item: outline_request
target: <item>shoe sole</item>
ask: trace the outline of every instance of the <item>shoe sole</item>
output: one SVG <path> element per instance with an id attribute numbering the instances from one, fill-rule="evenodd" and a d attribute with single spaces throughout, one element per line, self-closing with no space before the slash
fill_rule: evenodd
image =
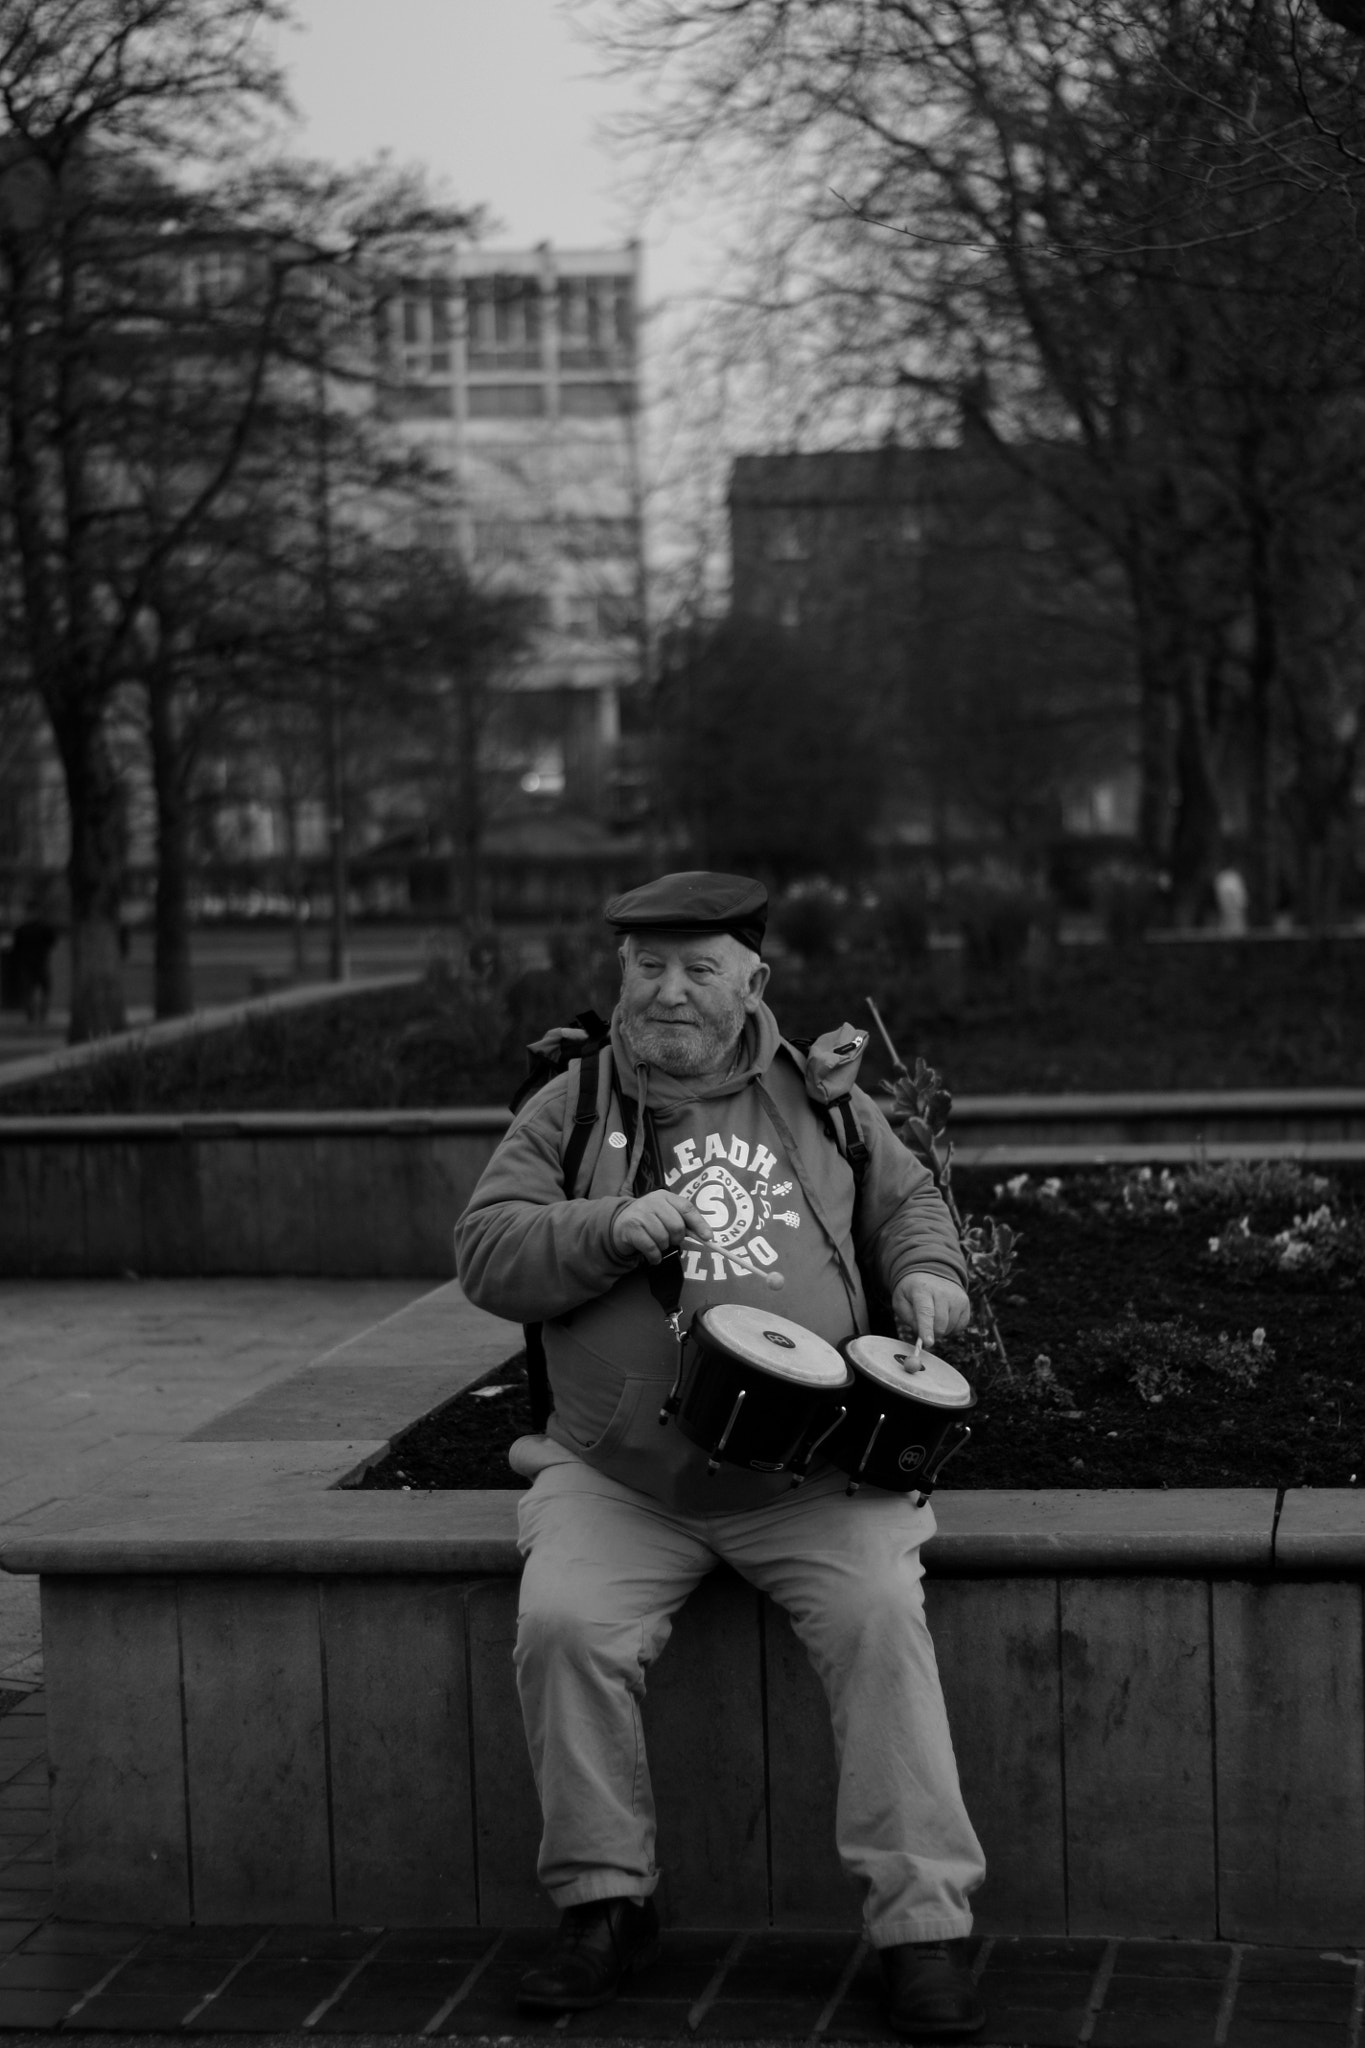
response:
<path id="1" fill-rule="evenodd" d="M 986 2018 L 984 2014 L 979 2018 L 966 2021 L 947 2021 L 935 2023 L 905 2024 L 889 2019 L 891 2030 L 899 2039 L 929 2042 L 964 2039 L 980 2034 L 985 2028 Z"/>
<path id="2" fill-rule="evenodd" d="M 656 1938 L 633 1956 L 623 1966 L 615 1984 L 601 1993 L 569 1998 L 550 1998 L 518 1993 L 516 2003 L 518 2010 L 532 2012 L 565 2012 L 591 2010 L 610 2003 L 618 1995 L 621 1982 L 659 1959 L 662 1947 L 660 1939 Z"/>

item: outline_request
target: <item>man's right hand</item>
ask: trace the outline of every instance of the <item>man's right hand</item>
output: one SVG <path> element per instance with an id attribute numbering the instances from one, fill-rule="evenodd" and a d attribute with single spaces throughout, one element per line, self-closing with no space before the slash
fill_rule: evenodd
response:
<path id="1" fill-rule="evenodd" d="M 712 1234 L 710 1226 L 700 1212 L 687 1201 L 667 1190 L 655 1190 L 634 1200 L 616 1214 L 610 1227 L 613 1247 L 622 1257 L 634 1253 L 653 1265 L 681 1243 L 686 1233 L 708 1241 Z"/>

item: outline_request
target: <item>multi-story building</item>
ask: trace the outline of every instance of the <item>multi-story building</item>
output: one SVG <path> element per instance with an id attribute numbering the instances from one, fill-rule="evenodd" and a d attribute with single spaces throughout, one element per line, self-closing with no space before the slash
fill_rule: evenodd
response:
<path id="1" fill-rule="evenodd" d="M 610 249 L 505 251 L 434 239 L 421 258 L 379 286 L 378 328 L 372 320 L 376 280 L 317 273 L 309 288 L 335 295 L 338 374 L 317 380 L 317 405 L 369 419 L 449 476 L 449 490 L 428 534 L 484 582 L 526 592 L 535 621 L 528 651 L 492 679 L 507 711 L 483 734 L 479 770 L 489 794 L 483 821 L 492 878 L 500 857 L 513 880 L 488 906 L 561 908 L 598 901 L 628 845 L 643 790 L 622 735 L 621 706 L 645 671 L 644 568 L 638 440 L 640 252 L 635 244 Z M 284 790 L 266 741 L 256 750 L 237 732 L 238 759 L 205 759 L 196 784 L 198 823 L 214 867 L 239 876 L 278 875 L 296 856 L 320 873 L 327 847 L 327 813 L 346 813 L 347 854 L 364 857 L 390 832 L 396 855 L 384 903 L 406 901 L 403 839 L 449 863 L 440 828 L 404 834 L 413 807 L 407 792 L 373 793 L 368 820 L 345 799 L 323 801 L 315 763 L 297 801 Z M 251 288 L 256 257 L 248 243 L 231 238 L 173 252 L 173 291 L 191 308 L 229 307 Z M 32 804 L 0 853 L 19 876 L 60 859 L 61 818 L 38 832 Z M 138 893 L 150 891 L 150 835 L 133 834 Z M 50 739 L 40 730 L 33 744 L 55 778 Z M 447 878 L 432 905 L 458 903 L 461 891 Z M 127 774 L 141 796 L 146 768 L 136 759 Z M 558 895 L 538 885 L 556 867 Z M 306 409 L 314 384 L 306 374 L 299 393 Z"/>
<path id="2" fill-rule="evenodd" d="M 521 585 L 535 596 L 537 623 L 532 650 L 502 681 L 518 698 L 512 729 L 522 789 L 531 794 L 562 794 L 574 811 L 605 822 L 621 822 L 629 807 L 630 773 L 621 760 L 621 700 L 642 679 L 645 643 L 645 588 L 639 459 L 639 248 L 502 250 L 447 244 L 406 276 L 387 308 L 383 372 L 386 412 L 402 436 L 451 473 L 453 538 L 460 553 L 483 578 Z"/>
<path id="3" fill-rule="evenodd" d="M 1009 839 L 1040 844 L 1062 835 L 1126 836 L 1135 824 L 1135 700 L 1130 629 L 1121 582 L 1087 526 L 1067 504 L 1083 483 L 1073 452 L 1057 445 L 1005 451 L 969 419 L 959 444 L 739 458 L 729 495 L 734 615 L 787 632 L 825 661 L 845 718 L 860 710 L 882 735 L 890 791 L 879 833 L 883 844 Z"/>

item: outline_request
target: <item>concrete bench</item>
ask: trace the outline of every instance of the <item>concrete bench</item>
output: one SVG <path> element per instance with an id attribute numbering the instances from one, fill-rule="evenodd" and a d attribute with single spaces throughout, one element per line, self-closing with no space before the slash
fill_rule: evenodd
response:
<path id="1" fill-rule="evenodd" d="M 513 1492 L 408 1494 L 347 1486 L 396 1432 L 515 1350 L 519 1332 L 472 1309 L 450 1284 L 130 1472 L 113 1488 L 5 1531 L 0 1564 L 41 1576 L 59 1913 L 116 1921 L 523 1925 L 552 1917 L 533 1880 L 538 1816 L 510 1667 L 518 1576 Z M 984 1930 L 1347 1945 L 1365 1923 L 1365 1765 L 1361 1595 L 1365 1510 L 1357 1493 L 1226 1492 L 942 1492 L 936 1501 L 941 1533 L 926 1552 L 930 1609 L 966 1792 L 991 1864 L 979 1915 Z M 645 1715 L 660 1809 L 663 1908 L 672 1925 L 808 1928 L 856 1925 L 857 1902 L 833 1855 L 833 1757 L 824 1697 L 783 1616 L 724 1571 L 690 1601 L 651 1680 Z"/>

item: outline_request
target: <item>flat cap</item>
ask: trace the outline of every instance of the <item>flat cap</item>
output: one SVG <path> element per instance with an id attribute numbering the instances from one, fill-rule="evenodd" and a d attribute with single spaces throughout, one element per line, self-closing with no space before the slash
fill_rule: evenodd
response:
<path id="1" fill-rule="evenodd" d="M 610 899 L 605 906 L 605 920 L 619 931 L 668 930 L 699 932 L 728 932 L 755 951 L 760 951 L 769 907 L 765 885 L 750 877 L 705 871 L 686 871 L 664 875 Z"/>

